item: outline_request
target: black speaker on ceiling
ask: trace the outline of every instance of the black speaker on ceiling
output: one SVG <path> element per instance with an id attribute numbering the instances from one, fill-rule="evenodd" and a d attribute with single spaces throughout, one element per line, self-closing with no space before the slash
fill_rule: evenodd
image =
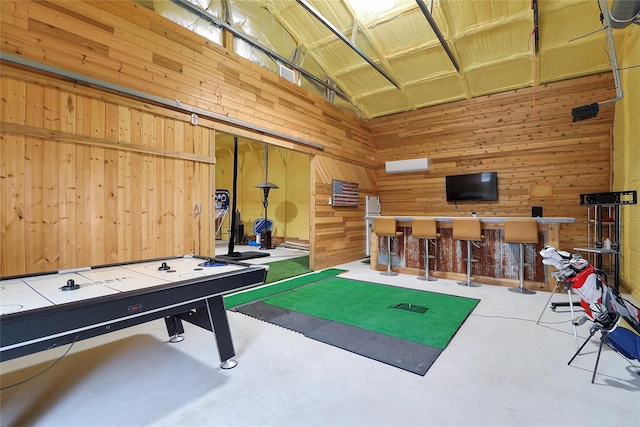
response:
<path id="1" fill-rule="evenodd" d="M 582 106 L 572 109 L 572 114 L 573 122 L 575 122 L 587 119 L 596 117 L 599 111 L 598 103 L 594 103 Z"/>

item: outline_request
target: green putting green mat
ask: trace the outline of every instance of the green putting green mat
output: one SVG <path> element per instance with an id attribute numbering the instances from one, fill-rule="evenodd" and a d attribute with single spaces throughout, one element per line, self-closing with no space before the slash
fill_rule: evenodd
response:
<path id="1" fill-rule="evenodd" d="M 227 309 L 233 308 L 254 301 L 273 295 L 287 291 L 322 280 L 326 278 L 335 276 L 346 271 L 339 269 L 327 269 L 321 271 L 296 277 L 292 279 L 283 281 L 269 285 L 256 288 L 249 290 L 228 295 L 223 298 Z"/>
<path id="2" fill-rule="evenodd" d="M 348 325 L 437 348 L 444 349 L 462 324 L 479 302 L 475 299 L 385 285 L 358 281 L 335 277 L 331 277 L 324 280 L 280 294 L 264 298 L 264 303 L 285 309 Z"/>

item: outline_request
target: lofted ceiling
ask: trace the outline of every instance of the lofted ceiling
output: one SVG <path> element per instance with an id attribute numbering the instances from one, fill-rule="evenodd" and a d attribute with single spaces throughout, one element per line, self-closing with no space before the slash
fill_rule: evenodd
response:
<path id="1" fill-rule="evenodd" d="M 151 6 L 159 13 L 221 44 L 223 39 L 220 21 L 244 37 L 235 42 L 233 48 L 238 54 L 278 73 L 281 64 L 303 72 L 295 80 L 304 87 L 365 118 L 373 118 L 459 100 L 612 70 L 598 0 L 170 0 L 157 0 Z M 335 95 L 325 88 L 335 84 Z M 613 30 L 615 39 L 622 30 Z"/>

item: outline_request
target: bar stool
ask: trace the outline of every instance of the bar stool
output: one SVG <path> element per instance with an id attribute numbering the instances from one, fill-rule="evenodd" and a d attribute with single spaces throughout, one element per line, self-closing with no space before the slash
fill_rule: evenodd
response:
<path id="1" fill-rule="evenodd" d="M 395 217 L 383 216 L 377 216 L 374 221 L 374 232 L 379 237 L 387 237 L 387 251 L 388 255 L 387 270 L 379 274 L 386 276 L 395 276 L 399 274 L 391 270 L 391 239 L 399 236 L 403 234 L 402 232 L 398 232 L 397 230 Z"/>
<path id="2" fill-rule="evenodd" d="M 527 219 L 523 220 L 507 220 L 504 224 L 504 241 L 507 243 L 519 243 L 519 287 L 512 288 L 508 288 L 509 291 L 522 294 L 534 294 L 537 292 L 524 288 L 524 268 L 532 264 L 524 264 L 524 251 L 526 243 L 538 243 L 539 239 L 538 226 L 537 220 L 533 219 Z"/>
<path id="3" fill-rule="evenodd" d="M 467 280 L 458 282 L 459 285 L 471 287 L 478 287 L 482 285 L 471 280 L 472 263 L 480 261 L 472 258 L 472 241 L 481 241 L 484 237 L 481 232 L 481 224 L 479 218 L 453 218 L 453 239 L 460 240 L 466 240 L 467 244 L 467 258 L 465 259 L 467 262 Z"/>
<path id="4" fill-rule="evenodd" d="M 441 235 L 437 231 L 436 220 L 431 218 L 417 218 L 412 220 L 412 237 L 425 240 L 425 275 L 417 277 L 418 280 L 433 281 L 439 280 L 438 279 L 429 275 L 429 259 L 435 259 L 435 256 L 429 255 L 429 246 L 431 242 L 437 249 L 437 243 L 431 239 L 438 239 Z M 434 271 L 436 266 L 434 262 Z"/>

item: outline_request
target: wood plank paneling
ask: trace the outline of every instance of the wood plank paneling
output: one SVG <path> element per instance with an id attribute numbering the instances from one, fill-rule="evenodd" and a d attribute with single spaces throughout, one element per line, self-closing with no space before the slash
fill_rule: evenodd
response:
<path id="1" fill-rule="evenodd" d="M 2 166 L 4 198 L 2 263 L 0 273 L 41 271 L 62 266 L 79 266 L 95 263 L 92 258 L 127 260 L 213 248 L 208 200 L 215 190 L 211 144 L 210 129 L 220 129 L 312 155 L 310 223 L 312 266 L 320 268 L 365 256 L 364 195 L 381 195 L 383 213 L 445 215 L 468 214 L 473 210 L 484 216 L 528 216 L 532 205 L 545 207 L 545 216 L 573 216 L 579 224 L 563 226 L 561 245 L 566 248 L 586 244 L 586 211 L 578 206 L 577 195 L 583 192 L 610 190 L 611 128 L 615 103 L 604 106 L 596 119 L 571 124 L 572 107 L 615 97 L 611 74 L 536 86 L 536 112 L 530 107 L 531 89 L 522 89 L 373 120 L 365 122 L 225 49 L 133 2 L 87 1 L 61 2 L 0 1 L 0 46 L 3 51 L 198 108 L 325 146 L 323 151 L 202 118 L 198 127 L 192 126 L 184 113 L 3 65 L 1 123 L 24 127 L 0 134 L 5 161 Z M 500 199 L 497 203 L 451 205 L 444 201 L 444 177 L 449 174 L 491 170 L 499 172 Z M 328 203 L 332 178 L 360 183 L 361 201 L 359 208 L 332 208 Z M 433 172 L 426 174 L 386 175 L 383 161 L 426 156 L 433 158 Z M 43 253 L 44 221 L 53 222 L 53 215 L 43 213 L 43 204 L 56 205 L 58 245 L 54 255 Z M 534 197 L 531 187 L 542 183 L 549 187 L 548 197 Z M 46 188 L 45 178 L 53 176 L 57 167 L 57 187 Z M 204 209 L 198 218 L 192 213 L 196 202 Z M 7 252 L 7 238 L 20 253 Z M 51 170 L 39 172 L 46 161 Z M 24 126 L 44 132 L 27 132 Z"/>
<path id="2" fill-rule="evenodd" d="M 0 271 L 7 271 L 9 265 L 17 271 L 25 271 L 27 251 L 27 243 L 25 234 L 26 210 L 25 189 L 25 162 L 3 161 L 0 164 L 0 174 L 3 178 L 0 182 L 0 202 L 2 202 L 2 209 L 0 209 L 0 235 L 1 239 L 0 246 Z M 0 134 L 1 145 L 0 150 L 3 159 L 26 159 L 26 145 L 24 136 Z"/>
<path id="3" fill-rule="evenodd" d="M 20 274 L 165 256 L 192 252 L 199 247 L 211 250 L 209 235 L 211 228 L 208 198 L 216 187 L 209 177 L 215 160 L 210 158 L 210 131 L 189 125 L 190 143 L 174 142 L 184 137 L 184 122 L 149 111 L 143 103 L 125 108 L 96 96 L 95 90 L 76 86 L 71 83 L 43 77 L 19 79 L 31 73 L 3 66 L 2 87 L 8 89 L 0 120 L 4 124 L 0 136 L 2 159 L 2 202 L 0 276 Z M 192 200 L 202 204 L 202 218 L 194 219 Z M 133 147 L 145 144 L 146 148 L 141 152 Z M 184 196 L 184 188 L 189 194 L 189 200 Z M 178 188 L 179 197 L 173 196 Z"/>
<path id="4" fill-rule="evenodd" d="M 208 230 L 206 208 L 211 191 L 201 191 L 205 181 L 214 189 L 212 165 L 196 164 L 184 156 L 213 156 L 208 138 L 195 131 L 182 114 L 98 90 L 64 84 L 43 76 L 15 71 L 11 82 L 3 79 L 2 85 L 15 92 L 16 103 L 3 103 L 2 123 L 15 126 L 4 138 L 25 134 L 41 149 L 53 141 L 57 150 L 59 176 L 58 180 L 59 212 L 58 231 L 66 249 L 60 251 L 60 265 L 88 265 L 94 256 L 110 259 L 115 251 L 119 260 L 141 259 L 155 250 L 172 246 L 183 252 L 195 252 L 198 247 L 214 248 Z M 322 156 L 343 161 L 342 172 L 366 170 L 351 178 L 362 183 L 375 177 L 372 169 L 377 161 L 370 132 L 365 122 L 296 86 L 133 2 L 60 2 L 4 1 L 0 7 L 2 50 L 13 54 L 199 108 L 325 146 Z M 56 108 L 45 113 L 44 101 L 27 104 L 36 113 L 27 116 L 44 123 L 26 123 L 22 91 L 28 86 L 32 91 L 62 89 Z M 319 153 L 312 148 L 201 119 L 202 126 L 220 126 L 221 130 L 314 155 Z M 322 230 L 320 235 L 364 239 L 363 231 L 352 225 L 362 221 L 362 210 L 344 222 L 345 230 Z M 348 247 L 346 254 L 351 259 L 361 256 L 364 246 L 358 243 Z M 171 116 L 177 119 L 174 129 L 175 147 L 171 149 L 171 125 L 164 121 Z M 194 203 L 200 203 L 203 208 L 200 218 L 193 218 Z M 36 266 L 32 260 L 22 271 L 40 271 L 45 266 Z M 24 164 L 25 155 L 11 148 L 12 157 Z M 342 242 L 336 240 L 325 243 L 329 249 L 341 248 Z M 151 190 L 152 185 L 165 187 L 162 192 Z M 38 191 L 27 196 L 38 202 Z M 163 217 L 156 215 L 159 210 L 170 213 Z M 172 232 L 167 228 L 172 217 L 174 222 Z M 116 236 L 109 242 L 103 241 L 107 235 Z M 115 220 L 118 232 L 112 235 Z M 112 105 L 117 105 L 117 114 L 112 112 Z M 17 200 L 2 204 L 8 207 Z M 173 182 L 173 198 L 169 193 Z"/>
<path id="5" fill-rule="evenodd" d="M 58 16 L 68 10 L 70 20 L 84 15 L 92 21 L 82 36 L 108 46 L 108 53 L 101 50 L 87 52 L 80 47 L 73 49 L 73 42 L 60 33 L 57 41 L 49 38 L 43 29 L 43 39 L 37 40 L 38 31 L 30 31 L 21 23 L 33 13 L 42 21 L 52 13 L 50 8 L 33 1 L 3 2 L 2 37 L 23 43 L 21 49 L 7 50 L 13 53 L 128 87 L 200 108 L 326 146 L 328 155 L 360 165 L 372 165 L 376 158 L 370 150 L 372 139 L 365 122 L 285 81 L 276 75 L 253 64 L 133 2 L 56 2 Z M 176 61 L 171 67 L 154 64 L 153 54 Z M 63 20 L 53 18 L 45 23 L 64 31 Z M 273 102 L 274 108 L 265 108 L 257 101 L 257 96 Z M 96 26 L 97 23 L 113 29 L 112 33 Z M 123 58 L 121 54 L 130 50 L 135 54 Z M 63 43 L 69 43 L 69 49 L 61 50 Z M 12 44 L 3 44 L 3 49 L 8 49 Z M 110 56 L 112 48 L 116 53 L 115 57 Z"/>
<path id="6" fill-rule="evenodd" d="M 365 195 L 376 195 L 376 177 L 373 170 L 320 156 L 316 156 L 312 162 L 312 201 L 313 205 L 312 216 L 315 220 L 312 229 L 311 243 L 313 268 L 324 268 L 364 257 L 366 242 L 365 229 Z M 332 179 L 354 182 L 359 182 L 359 207 L 334 207 L 329 205 L 329 200 L 332 195 Z"/>
<path id="7" fill-rule="evenodd" d="M 394 160 L 429 156 L 432 160 L 432 169 L 429 173 L 388 175 L 381 164 L 378 170 L 378 188 L 384 214 L 402 215 L 467 216 L 474 212 L 481 216 L 531 216 L 531 206 L 543 206 L 545 216 L 574 217 L 577 224 L 563 225 L 560 235 L 561 248 L 571 251 L 573 247 L 586 246 L 586 209 L 579 207 L 579 193 L 610 191 L 611 152 L 614 106 L 602 108 L 597 118 L 573 123 L 570 112 L 573 107 L 597 100 L 610 99 L 616 95 L 611 73 L 549 84 L 536 88 L 536 116 L 529 102 L 531 89 L 523 89 L 372 120 L 370 124 L 381 160 Z M 445 176 L 484 171 L 498 171 L 499 200 L 495 202 L 447 204 L 445 194 Z M 544 183 L 548 191 L 542 196 L 536 195 L 534 188 Z"/>

